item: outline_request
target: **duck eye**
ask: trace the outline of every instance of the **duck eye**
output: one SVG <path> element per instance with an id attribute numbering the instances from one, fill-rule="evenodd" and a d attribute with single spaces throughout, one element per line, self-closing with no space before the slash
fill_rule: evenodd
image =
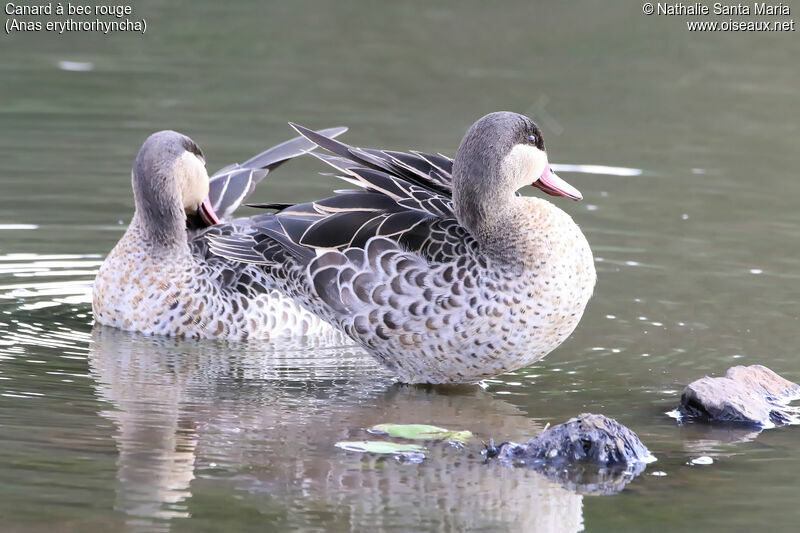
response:
<path id="1" fill-rule="evenodd" d="M 533 144 L 537 143 L 536 142 L 536 136 L 534 135 L 530 135 L 526 138 Z"/>

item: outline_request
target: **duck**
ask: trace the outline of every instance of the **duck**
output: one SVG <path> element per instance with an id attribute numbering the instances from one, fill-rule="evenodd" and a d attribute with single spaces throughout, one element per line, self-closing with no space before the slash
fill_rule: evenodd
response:
<path id="1" fill-rule="evenodd" d="M 256 265 L 227 260 L 209 252 L 208 237 L 245 230 L 249 225 L 246 218 L 234 219 L 234 213 L 252 193 L 259 182 L 284 163 L 317 147 L 304 137 L 297 137 L 273 147 L 240 164 L 228 165 L 209 178 L 203 153 L 193 140 L 177 131 L 165 130 L 153 134 L 145 140 L 134 161 L 131 176 L 135 208 L 132 219 L 122 237 L 104 260 L 95 278 L 92 293 L 94 323 L 149 335 L 163 335 L 188 338 L 267 339 L 278 336 L 330 335 L 335 333 L 332 325 L 281 291 L 270 272 Z M 330 128 L 317 133 L 333 139 L 347 128 Z"/>
<path id="2" fill-rule="evenodd" d="M 597 279 L 591 249 L 581 229 L 567 213 L 544 198 L 523 196 L 518 191 L 529 184 L 552 196 L 581 201 L 583 195 L 551 169 L 541 129 L 531 118 L 512 112 L 494 112 L 480 118 L 467 130 L 453 158 L 438 154 L 357 148 L 293 123 L 295 131 L 325 151 L 311 152 L 349 186 L 321 200 L 299 203 L 263 203 L 254 205 L 269 211 L 249 217 L 246 223 L 206 232 L 203 239 L 211 253 L 231 264 L 246 264 L 261 270 L 259 284 L 277 298 L 287 299 L 353 339 L 403 383 L 471 383 L 532 365 L 563 343 L 577 327 L 592 294 Z"/>

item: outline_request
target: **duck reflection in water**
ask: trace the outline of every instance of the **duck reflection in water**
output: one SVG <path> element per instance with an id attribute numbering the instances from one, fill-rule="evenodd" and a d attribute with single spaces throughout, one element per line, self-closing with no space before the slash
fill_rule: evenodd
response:
<path id="1" fill-rule="evenodd" d="M 99 326 L 93 332 L 90 362 L 99 397 L 111 405 L 100 414 L 114 422 L 119 456 L 117 463 L 117 509 L 128 514 L 132 526 L 169 528 L 169 521 L 209 512 L 197 501 L 200 494 L 213 493 L 216 506 L 246 506 L 264 512 L 280 512 L 282 524 L 305 527 L 338 524 L 347 529 L 409 527 L 464 530 L 494 528 L 534 531 L 578 531 L 582 529 L 582 497 L 537 473 L 484 461 L 480 442 L 462 449 L 433 444 L 425 462 L 415 465 L 344 452 L 333 445 L 339 441 L 369 438 L 362 429 L 384 422 L 427 423 L 457 429 L 468 429 L 483 439 L 495 436 L 522 441 L 543 429 L 514 406 L 475 386 L 442 388 L 397 385 L 364 351 L 342 344 L 340 339 L 243 343 L 232 350 L 215 341 L 189 342 L 176 339 L 145 337 Z M 241 512 L 231 520 L 245 520 L 251 513 Z"/>

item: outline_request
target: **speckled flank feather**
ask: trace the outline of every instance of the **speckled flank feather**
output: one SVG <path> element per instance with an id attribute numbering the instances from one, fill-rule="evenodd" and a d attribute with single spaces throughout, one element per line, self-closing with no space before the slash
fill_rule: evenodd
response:
<path id="1" fill-rule="evenodd" d="M 290 206 L 269 205 L 279 212 L 251 219 L 251 233 L 209 237 L 211 252 L 232 260 L 260 264 L 271 275 L 279 291 L 349 334 L 404 382 L 472 382 L 529 365 L 549 353 L 569 336 L 580 320 L 596 281 L 591 249 L 579 228 L 567 214 L 545 200 L 515 196 L 515 190 L 550 172 L 540 130 L 530 119 L 511 113 L 496 113 L 479 120 L 465 136 L 455 161 L 439 155 L 369 150 L 351 147 L 295 125 L 296 130 L 335 155 L 318 155 L 344 180 L 358 187 L 319 201 Z"/>
<path id="2" fill-rule="evenodd" d="M 329 324 L 277 289 L 268 271 L 250 264 L 234 263 L 208 253 L 205 244 L 206 232 L 187 242 L 182 252 L 165 254 L 144 244 L 140 232 L 133 225 L 105 260 L 95 280 L 93 303 L 95 320 L 99 323 L 131 331 L 196 338 L 222 338 L 231 339 L 268 338 L 276 336 L 329 334 L 333 330 Z M 208 230 L 218 236 L 237 226 L 229 225 Z M 246 231 L 246 227 L 238 227 L 238 231 Z"/>

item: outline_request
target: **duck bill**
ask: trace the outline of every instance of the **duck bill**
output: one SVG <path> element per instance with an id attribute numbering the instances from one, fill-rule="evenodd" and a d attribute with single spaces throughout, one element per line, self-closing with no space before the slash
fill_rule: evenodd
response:
<path id="1" fill-rule="evenodd" d="M 531 185 L 540 189 L 549 195 L 566 197 L 576 201 L 582 200 L 583 198 L 579 190 L 569 184 L 553 172 L 548 164 L 539 179 Z"/>
<path id="2" fill-rule="evenodd" d="M 213 208 L 211 204 L 210 198 L 207 196 L 199 207 L 198 211 L 201 218 L 206 225 L 211 226 L 219 223 L 220 220 Z"/>

